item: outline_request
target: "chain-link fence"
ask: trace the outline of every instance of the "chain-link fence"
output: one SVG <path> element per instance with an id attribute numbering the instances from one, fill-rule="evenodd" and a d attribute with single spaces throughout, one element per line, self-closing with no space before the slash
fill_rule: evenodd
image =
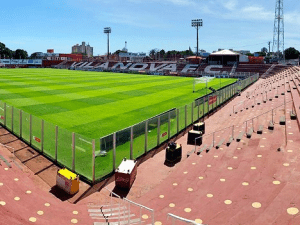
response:
<path id="1" fill-rule="evenodd" d="M 4 102 L 0 101 L 0 124 L 40 152 L 59 164 L 83 176 L 87 181 L 92 182 L 102 179 L 113 172 L 118 166 L 124 157 L 131 159 L 136 159 L 152 149 L 169 140 L 190 125 L 202 118 L 243 89 L 253 83 L 259 78 L 258 74 L 238 81 L 200 98 L 184 106 L 172 109 L 156 116 L 124 129 L 96 140 L 72 132 L 43 120 L 36 116 L 29 114 L 10 105 Z"/>

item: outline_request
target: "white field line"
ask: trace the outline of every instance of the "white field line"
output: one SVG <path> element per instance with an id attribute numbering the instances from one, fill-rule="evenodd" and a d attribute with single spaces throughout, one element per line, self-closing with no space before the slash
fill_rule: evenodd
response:
<path id="1" fill-rule="evenodd" d="M 80 138 L 78 139 L 91 145 L 92 145 L 92 143 L 84 139 Z"/>
<path id="2" fill-rule="evenodd" d="M 75 145 L 75 149 L 77 149 L 83 152 L 86 152 L 86 150 L 80 147 L 76 146 Z M 71 143 L 71 147 L 74 147 L 72 145 Z"/>

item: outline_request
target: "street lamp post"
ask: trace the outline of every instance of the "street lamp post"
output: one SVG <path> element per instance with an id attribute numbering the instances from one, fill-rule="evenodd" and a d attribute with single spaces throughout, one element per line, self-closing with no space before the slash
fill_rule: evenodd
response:
<path id="1" fill-rule="evenodd" d="M 196 55 L 198 58 L 198 49 L 199 51 L 198 44 L 198 35 L 199 27 L 202 27 L 203 26 L 203 22 L 202 19 L 193 19 L 191 23 L 192 27 L 195 27 L 197 30 L 197 48 Z"/>
<path id="2" fill-rule="evenodd" d="M 107 46 L 108 50 L 107 55 L 107 59 L 109 59 L 109 35 L 111 32 L 111 28 L 109 27 L 105 27 L 104 29 L 104 33 L 107 34 L 108 38 Z"/>

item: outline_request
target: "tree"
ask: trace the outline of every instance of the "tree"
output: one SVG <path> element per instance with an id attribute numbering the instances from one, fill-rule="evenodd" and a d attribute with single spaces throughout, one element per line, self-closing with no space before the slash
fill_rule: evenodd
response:
<path id="1" fill-rule="evenodd" d="M 126 53 L 126 51 L 121 50 L 117 50 L 117 51 L 112 54 L 120 55 L 118 54 L 120 53 Z"/>
<path id="2" fill-rule="evenodd" d="M 165 53 L 165 50 L 163 49 L 161 50 L 160 51 L 160 56 L 163 57 L 164 57 Z"/>
<path id="3" fill-rule="evenodd" d="M 149 56 L 153 58 L 154 57 L 156 53 L 156 49 L 151 49 L 149 53 Z"/>
<path id="4" fill-rule="evenodd" d="M 298 59 L 299 57 L 299 51 L 292 47 L 289 48 L 284 51 L 285 57 L 287 59 Z"/>
<path id="5" fill-rule="evenodd" d="M 262 52 L 264 51 L 260 52 L 256 52 L 260 55 L 258 56 L 264 56 L 262 57 L 266 56 L 266 52 Z"/>
<path id="6" fill-rule="evenodd" d="M 32 53 L 30 57 L 30 59 L 36 59 L 37 57 L 37 53 L 35 52 L 36 53 Z"/>
<path id="7" fill-rule="evenodd" d="M 28 58 L 28 54 L 27 51 L 26 51 L 22 49 L 18 49 L 15 51 L 14 58 L 17 59 L 27 59 Z"/>
<path id="8" fill-rule="evenodd" d="M 261 52 L 267 53 L 268 51 L 269 50 L 265 47 L 264 46 L 261 50 Z"/>
<path id="9" fill-rule="evenodd" d="M 12 56 L 12 51 L 8 48 L 4 45 L 6 44 L 0 42 L 0 58 L 11 58 Z"/>

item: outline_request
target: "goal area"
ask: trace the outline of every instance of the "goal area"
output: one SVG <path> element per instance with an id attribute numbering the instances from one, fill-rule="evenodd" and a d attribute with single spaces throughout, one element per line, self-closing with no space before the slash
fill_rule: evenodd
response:
<path id="1" fill-rule="evenodd" d="M 197 92 L 207 88 L 207 83 L 211 82 L 214 78 L 215 80 L 215 77 L 201 77 L 199 78 L 194 78 L 193 83 L 193 92 Z"/>

